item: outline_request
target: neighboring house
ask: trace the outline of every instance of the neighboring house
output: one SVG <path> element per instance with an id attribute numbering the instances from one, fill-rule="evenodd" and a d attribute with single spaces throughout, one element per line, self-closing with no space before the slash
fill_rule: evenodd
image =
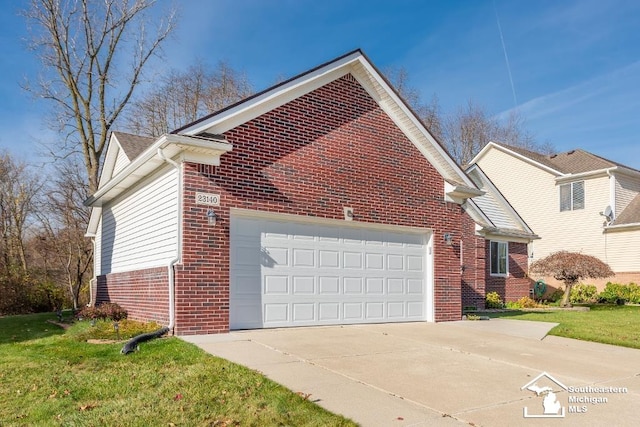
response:
<path id="1" fill-rule="evenodd" d="M 131 318 L 164 322 L 179 335 L 225 332 L 231 329 L 384 322 L 460 320 L 463 306 L 483 304 L 487 263 L 485 235 L 504 241 L 523 241 L 532 235 L 526 226 L 518 236 L 500 232 L 501 224 L 490 220 L 479 205 L 465 202 L 472 197 L 497 197 L 479 190 L 428 131 L 359 49 L 157 139 L 143 138 L 114 131 L 111 137 L 98 190 L 86 203 L 93 208 L 87 233 L 95 242 L 94 302 L 115 301 L 127 309 Z M 505 248 L 510 252 L 518 245 L 500 246 L 496 270 L 502 279 L 515 279 L 524 266 L 504 268 Z"/>
<path id="2" fill-rule="evenodd" d="M 509 202 L 541 239 L 530 244 L 529 253 L 533 261 L 560 250 L 574 251 L 594 256 L 609 264 L 616 274 L 616 278 L 608 278 L 598 284 L 614 279 L 619 282 L 640 281 L 640 171 L 611 161 L 579 149 L 555 155 L 543 155 L 519 148 L 490 142 L 471 162 L 482 169 Z"/>

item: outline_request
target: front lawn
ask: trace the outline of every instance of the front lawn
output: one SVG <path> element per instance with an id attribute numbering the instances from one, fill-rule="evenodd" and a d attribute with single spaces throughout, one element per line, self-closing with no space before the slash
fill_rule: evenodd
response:
<path id="1" fill-rule="evenodd" d="M 48 425 L 194 426 L 277 425 L 350 426 L 354 424 L 315 405 L 311 395 L 307 400 L 253 371 L 208 354 L 196 347 L 175 338 L 163 338 L 141 344 L 141 351 L 125 356 L 119 354 L 122 344 L 91 344 L 77 340 L 79 324 L 66 331 L 45 321 L 56 318 L 53 314 L 0 317 L 0 425 L 13 426 Z"/>
<path id="2" fill-rule="evenodd" d="M 490 317 L 497 317 L 521 320 L 528 320 L 552 322 L 560 323 L 548 333 L 552 335 L 640 349 L 640 306 L 619 305 L 590 305 L 590 311 L 554 311 L 536 312 L 512 311 L 497 313 L 489 313 Z"/>

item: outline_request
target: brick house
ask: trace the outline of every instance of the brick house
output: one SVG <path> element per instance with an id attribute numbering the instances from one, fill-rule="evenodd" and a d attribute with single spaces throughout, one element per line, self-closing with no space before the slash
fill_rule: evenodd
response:
<path id="1" fill-rule="evenodd" d="M 359 49 L 159 138 L 147 138 L 115 132 L 111 136 L 98 190 L 85 204 L 93 208 L 87 234 L 95 243 L 95 278 L 92 284 L 92 302 L 114 301 L 128 309 L 131 318 L 167 323 L 178 335 L 227 332 L 231 329 L 384 322 L 460 320 L 463 306 L 484 304 L 485 275 L 492 258 L 486 255 L 488 237 L 497 236 L 502 242 L 513 241 L 498 262 L 515 250 L 513 271 L 502 271 L 502 284 L 507 288 L 517 273 L 526 272 L 526 258 L 520 259 L 518 241 L 536 237 L 526 226 L 517 231 L 502 228 L 493 217 L 503 210 L 499 194 L 482 189 L 455 163 Z M 486 214 L 481 201 L 498 209 Z"/>

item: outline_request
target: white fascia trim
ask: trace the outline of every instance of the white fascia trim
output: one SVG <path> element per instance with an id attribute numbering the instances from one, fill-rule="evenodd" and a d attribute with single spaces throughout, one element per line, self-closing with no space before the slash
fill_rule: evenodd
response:
<path id="1" fill-rule="evenodd" d="M 313 82 L 322 82 L 316 86 L 321 87 L 325 83 L 349 72 L 347 65 L 361 59 L 362 55 L 357 51 L 335 62 L 331 63 L 308 74 L 302 76 L 281 86 L 276 87 L 251 100 L 239 104 L 232 108 L 185 129 L 179 133 L 186 135 L 195 135 L 224 123 L 223 127 L 215 129 L 221 133 L 272 109 L 300 96 L 299 90 L 306 94 L 316 88 Z M 250 117 L 244 117 L 248 111 L 256 109 Z M 302 89 L 305 85 L 310 87 Z"/>
<path id="2" fill-rule="evenodd" d="M 85 206 L 93 206 L 103 197 L 135 172 L 142 166 L 153 158 L 158 156 L 158 149 L 163 149 L 170 145 L 175 145 L 178 151 L 191 147 L 201 149 L 219 152 L 221 154 L 232 150 L 232 145 L 227 143 L 201 140 L 187 136 L 171 134 L 165 134 L 158 139 L 139 156 L 134 161 L 130 163 L 112 179 L 109 181 L 92 196 L 84 202 Z M 172 155 L 178 154 L 174 152 Z"/>
<path id="3" fill-rule="evenodd" d="M 89 221 L 87 227 L 87 229 L 84 236 L 94 238 L 96 236 L 98 225 L 100 221 L 102 213 L 102 207 L 96 206 L 97 207 L 92 207 Z"/>
<path id="4" fill-rule="evenodd" d="M 522 155 L 513 151 L 494 142 L 490 141 L 472 160 L 470 164 L 477 163 L 480 158 L 491 148 L 495 148 L 521 160 L 557 176 L 562 176 L 566 175 L 561 172 L 542 164 L 528 157 Z"/>
<path id="5" fill-rule="evenodd" d="M 603 227 L 605 232 L 628 231 L 636 230 L 640 229 L 640 223 L 631 223 L 627 224 L 623 224 L 607 226 Z"/>
<path id="6" fill-rule="evenodd" d="M 115 134 L 112 131 L 110 138 L 107 151 L 100 176 L 100 179 L 98 185 L 98 189 L 108 182 L 112 177 L 113 172 L 117 159 L 119 151 L 123 149 L 122 148 Z"/>
<path id="7" fill-rule="evenodd" d="M 574 174 L 569 174 L 561 176 L 555 178 L 556 183 L 559 184 L 587 178 L 594 178 L 606 176 L 617 169 L 617 167 L 611 167 L 613 168 L 608 168 L 590 171 Z"/>

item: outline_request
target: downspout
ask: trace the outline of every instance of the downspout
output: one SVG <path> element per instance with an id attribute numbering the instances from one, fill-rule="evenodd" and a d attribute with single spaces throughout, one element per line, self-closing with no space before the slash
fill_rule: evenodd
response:
<path id="1" fill-rule="evenodd" d="M 169 325 L 166 327 L 171 331 L 173 331 L 175 324 L 175 282 L 174 265 L 180 260 L 181 254 L 181 231 L 182 227 L 179 221 L 177 232 L 177 253 L 176 258 L 170 261 L 167 267 L 168 269 L 169 313 Z M 180 218 L 181 192 L 181 183 L 182 179 L 180 173 L 180 167 L 178 163 L 164 155 L 162 148 L 158 148 L 157 153 L 159 158 L 175 167 L 178 174 L 178 219 Z"/>
<path id="2" fill-rule="evenodd" d="M 89 308 L 95 306 L 95 302 L 94 300 L 95 296 L 93 290 L 94 286 L 98 287 L 97 286 L 96 263 L 95 265 L 96 244 L 95 237 L 91 238 L 92 243 L 93 255 L 93 264 L 94 262 L 93 271 L 93 276 L 91 280 L 89 282 L 89 287 L 90 299 L 88 304 Z"/>

